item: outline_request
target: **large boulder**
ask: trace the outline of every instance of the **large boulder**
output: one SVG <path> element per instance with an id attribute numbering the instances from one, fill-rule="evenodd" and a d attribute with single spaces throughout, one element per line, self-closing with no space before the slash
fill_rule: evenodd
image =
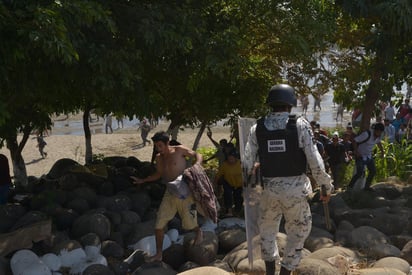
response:
<path id="1" fill-rule="evenodd" d="M 410 272 L 410 267 L 409 263 L 405 260 L 397 257 L 386 257 L 380 259 L 371 265 L 371 267 L 378 268 L 390 268 L 397 269 L 405 273 L 405 274 L 409 274 Z"/>
<path id="2" fill-rule="evenodd" d="M 105 240 L 109 238 L 111 230 L 111 224 L 109 219 L 105 215 L 98 213 L 92 213 L 88 214 L 85 214 L 76 219 L 73 224 L 71 232 L 74 236 L 78 238 L 88 233 L 95 233 L 99 236 L 101 240 Z"/>
<path id="3" fill-rule="evenodd" d="M 217 255 L 218 247 L 218 238 L 214 233 L 210 232 L 203 232 L 203 241 L 199 244 L 195 245 L 194 243 L 196 234 L 193 232 L 184 235 L 184 244 L 185 255 L 188 261 L 192 261 L 202 266 L 207 265 L 215 260 Z"/>
<path id="4" fill-rule="evenodd" d="M 62 159 L 56 161 L 53 165 L 49 172 L 48 171 L 47 177 L 51 179 L 58 179 L 63 176 L 70 172 L 73 168 L 80 165 L 79 163 L 71 159 L 66 158 L 62 158 Z"/>

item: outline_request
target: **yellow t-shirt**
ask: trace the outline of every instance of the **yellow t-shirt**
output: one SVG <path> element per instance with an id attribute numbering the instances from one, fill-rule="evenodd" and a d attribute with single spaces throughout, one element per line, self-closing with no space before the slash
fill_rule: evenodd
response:
<path id="1" fill-rule="evenodd" d="M 238 188 L 243 186 L 243 180 L 241 164 L 240 160 L 237 160 L 236 163 L 231 164 L 227 161 L 224 161 L 222 165 L 220 166 L 217 174 L 216 175 L 217 178 L 223 176 L 224 178 L 229 184 L 230 185 L 235 188 Z"/>

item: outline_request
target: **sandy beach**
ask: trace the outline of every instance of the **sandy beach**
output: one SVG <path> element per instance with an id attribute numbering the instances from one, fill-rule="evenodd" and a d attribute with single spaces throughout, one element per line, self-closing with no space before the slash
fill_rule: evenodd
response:
<path id="1" fill-rule="evenodd" d="M 38 151 L 36 137 L 35 135 L 31 135 L 22 153 L 25 162 L 28 175 L 38 177 L 48 173 L 54 163 L 58 160 L 64 158 L 69 158 L 75 160 L 81 164 L 85 164 L 85 139 L 83 135 L 62 134 L 71 131 L 70 126 L 63 128 L 53 128 L 50 135 L 45 137 L 47 157 L 43 159 Z M 123 128 L 117 129 L 117 125 L 114 121 L 113 134 L 105 134 L 102 130 L 104 126 L 102 122 L 99 124 L 94 124 L 93 129 L 99 128 L 98 132 L 92 135 L 92 146 L 93 154 L 106 157 L 111 156 L 134 156 L 143 161 L 151 161 L 153 146 L 151 145 L 142 146 L 142 142 L 138 125 L 134 125 Z M 178 141 L 191 149 L 199 129 L 184 128 L 184 130 L 179 131 L 178 137 Z M 211 127 L 213 134 L 213 138 L 217 141 L 222 138 L 230 139 L 230 128 L 225 126 L 220 125 Z M 157 131 L 168 129 L 169 121 L 160 121 L 159 125 L 150 131 L 149 138 Z M 215 147 L 209 139 L 204 132 L 200 141 L 199 147 Z M 5 147 L 2 147 L 0 152 L 8 157 L 11 165 L 10 151 Z M 78 120 L 78 116 L 69 119 Z M 13 170 L 10 174 L 13 175 Z"/>

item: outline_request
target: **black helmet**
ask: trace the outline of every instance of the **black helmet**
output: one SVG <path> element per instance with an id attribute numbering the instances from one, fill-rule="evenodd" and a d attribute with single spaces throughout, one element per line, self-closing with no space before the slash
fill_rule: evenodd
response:
<path id="1" fill-rule="evenodd" d="M 294 89 L 289 85 L 285 84 L 277 84 L 279 85 L 274 85 L 270 90 L 268 96 L 265 103 L 271 106 L 282 105 L 296 106 L 297 104 L 297 99 L 295 95 Z"/>
<path id="2" fill-rule="evenodd" d="M 372 129 L 382 131 L 384 131 L 385 126 L 384 125 L 384 124 L 380 122 L 376 122 L 378 123 L 374 123 L 372 126 Z"/>

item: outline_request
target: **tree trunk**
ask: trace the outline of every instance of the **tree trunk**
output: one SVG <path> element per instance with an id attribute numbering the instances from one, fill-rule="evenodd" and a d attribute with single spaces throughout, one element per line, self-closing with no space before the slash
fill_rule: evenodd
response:
<path id="1" fill-rule="evenodd" d="M 17 134 L 11 137 L 6 138 L 7 148 L 9 149 L 13 168 L 14 180 L 15 185 L 25 187 L 28 183 L 26 166 L 22 154 L 23 149 L 26 144 L 33 127 L 27 126 L 23 130 L 23 136 L 19 145 L 17 139 Z"/>
<path id="2" fill-rule="evenodd" d="M 171 136 L 172 141 L 173 140 L 177 140 L 178 136 L 179 129 L 180 125 L 175 121 L 172 119 L 167 131 Z"/>
<path id="3" fill-rule="evenodd" d="M 89 124 L 89 120 L 91 107 L 87 104 L 84 111 L 83 116 L 83 126 L 85 137 L 85 164 L 91 164 L 93 160 L 92 149 L 91 137 L 91 133 Z"/>
<path id="4" fill-rule="evenodd" d="M 378 65 L 372 75 L 371 80 L 365 94 L 365 100 L 363 104 L 362 117 L 360 128 L 361 132 L 370 128 L 370 121 L 372 117 L 372 115 L 375 109 L 376 102 L 377 102 L 379 98 L 380 84 L 382 74 L 381 67 L 379 66 Z"/>
<path id="5" fill-rule="evenodd" d="M 205 129 L 206 129 L 206 125 L 207 126 L 205 122 L 202 122 L 197 135 L 194 142 L 192 150 L 196 151 L 200 142 L 200 140 L 203 134 Z"/>

